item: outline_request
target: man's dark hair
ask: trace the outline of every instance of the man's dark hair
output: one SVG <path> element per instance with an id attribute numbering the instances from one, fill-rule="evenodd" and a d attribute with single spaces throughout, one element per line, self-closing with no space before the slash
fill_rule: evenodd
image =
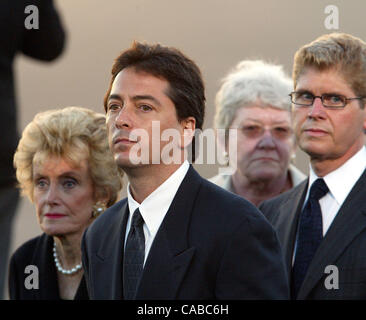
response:
<path id="1" fill-rule="evenodd" d="M 145 72 L 159 78 L 163 78 L 169 83 L 169 87 L 166 93 L 175 105 L 178 120 L 182 120 L 190 116 L 195 118 L 196 122 L 196 129 L 202 130 L 203 121 L 204 121 L 205 102 L 204 85 L 201 73 L 197 65 L 176 48 L 168 47 L 157 44 L 149 45 L 151 44 L 140 43 L 135 41 L 130 48 L 120 54 L 116 59 L 112 69 L 112 77 L 106 94 L 104 98 L 104 108 L 107 113 L 107 103 L 114 80 L 120 71 L 128 67 L 133 67 L 136 72 Z M 192 162 L 195 158 L 194 147 L 192 149 Z M 194 146 L 194 140 L 191 145 Z"/>

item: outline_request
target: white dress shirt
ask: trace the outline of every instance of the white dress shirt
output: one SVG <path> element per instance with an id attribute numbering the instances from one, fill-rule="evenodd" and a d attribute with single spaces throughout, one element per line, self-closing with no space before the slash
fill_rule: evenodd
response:
<path id="1" fill-rule="evenodd" d="M 324 180 L 330 191 L 322 198 L 319 201 L 322 213 L 323 229 L 323 237 L 325 235 L 338 212 L 343 203 L 366 168 L 366 149 L 364 145 L 358 152 L 340 167 L 323 177 Z M 304 204 L 305 204 L 308 198 L 311 186 L 314 181 L 319 178 L 310 165 L 309 184 L 306 197 Z"/>
<path id="2" fill-rule="evenodd" d="M 125 240 L 124 244 L 126 245 L 127 239 L 131 224 L 132 216 L 136 209 L 139 208 L 139 209 L 144 221 L 143 229 L 145 238 L 145 254 L 144 265 L 154 239 L 163 220 L 176 194 L 178 189 L 187 173 L 189 168 L 189 162 L 185 161 L 171 176 L 156 189 L 140 204 L 135 200 L 133 198 L 129 190 L 131 185 L 127 185 L 127 194 L 129 210 L 130 213 L 127 222 Z"/>
<path id="3" fill-rule="evenodd" d="M 324 237 L 342 205 L 345 200 L 360 177 L 366 169 L 366 149 L 364 145 L 355 155 L 348 160 L 340 167 L 323 177 L 324 180 L 329 189 L 329 192 L 319 200 L 322 214 L 323 236 Z M 308 199 L 311 186 L 316 179 L 320 178 L 315 173 L 310 164 L 309 181 L 307 192 L 303 206 L 303 209 Z M 294 250 L 292 263 L 294 263 L 296 253 L 298 233 L 297 231 L 296 240 L 296 244 Z"/>

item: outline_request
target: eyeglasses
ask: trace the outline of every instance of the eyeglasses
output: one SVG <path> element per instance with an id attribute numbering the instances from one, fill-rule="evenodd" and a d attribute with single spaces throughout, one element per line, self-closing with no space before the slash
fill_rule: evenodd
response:
<path id="1" fill-rule="evenodd" d="M 350 100 L 361 100 L 366 97 L 358 97 L 348 98 L 342 95 L 334 94 L 323 94 L 320 96 L 316 96 L 311 93 L 307 92 L 293 92 L 289 95 L 291 98 L 291 102 L 296 105 L 307 107 L 313 105 L 315 98 L 320 98 L 324 107 L 332 109 L 340 109 L 345 107 Z"/>
<path id="2" fill-rule="evenodd" d="M 244 125 L 238 128 L 247 138 L 249 138 L 253 139 L 262 137 L 266 129 L 266 128 L 260 125 L 257 125 L 251 124 L 249 125 Z M 272 137 L 273 137 L 280 140 L 284 140 L 288 138 L 292 135 L 292 130 L 290 127 L 284 126 L 275 126 L 267 129 L 271 132 Z"/>

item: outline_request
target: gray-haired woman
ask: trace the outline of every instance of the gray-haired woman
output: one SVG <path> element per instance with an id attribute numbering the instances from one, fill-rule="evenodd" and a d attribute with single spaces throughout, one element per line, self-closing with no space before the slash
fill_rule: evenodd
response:
<path id="1" fill-rule="evenodd" d="M 237 129 L 237 154 L 236 171 L 231 175 L 217 175 L 209 180 L 228 190 L 244 197 L 257 206 L 264 200 L 274 197 L 300 183 L 306 176 L 290 163 L 291 159 L 295 153 L 295 141 L 291 121 L 289 94 L 292 88 L 291 79 L 284 74 L 281 66 L 271 64 L 258 60 L 246 60 L 239 63 L 231 73 L 223 79 L 223 83 L 216 97 L 216 104 L 215 127 L 222 129 Z M 230 142 L 227 135 L 222 143 L 226 151 L 230 148 Z"/>

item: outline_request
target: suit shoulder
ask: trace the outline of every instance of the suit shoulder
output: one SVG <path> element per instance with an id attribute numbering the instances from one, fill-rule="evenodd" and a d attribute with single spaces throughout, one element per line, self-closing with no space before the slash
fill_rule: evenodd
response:
<path id="1" fill-rule="evenodd" d="M 261 241 L 277 242 L 275 231 L 269 222 L 259 210 L 254 205 L 244 198 L 223 189 L 205 180 L 202 184 L 196 200 L 196 205 L 191 223 L 192 232 L 197 238 L 197 243 L 203 239 L 210 239 L 214 238 L 216 242 L 222 244 L 221 248 L 226 248 L 232 244 L 232 241 L 240 241 L 253 243 L 257 241 L 256 239 L 262 239 Z"/>
<path id="2" fill-rule="evenodd" d="M 202 185 L 202 189 L 203 193 L 207 196 L 211 196 L 211 202 L 212 200 L 215 204 L 218 203 L 224 203 L 225 205 L 229 205 L 230 208 L 235 206 L 235 204 L 247 205 L 247 206 L 256 208 L 255 207 L 254 205 L 244 198 L 234 193 L 223 188 L 208 180 L 204 179 L 203 180 Z"/>
<path id="3" fill-rule="evenodd" d="M 260 219 L 264 218 L 260 211 L 250 202 L 244 198 L 238 195 L 224 189 L 214 184 L 207 180 L 202 183 L 202 187 L 200 191 L 200 203 L 205 205 L 207 211 L 212 213 L 216 215 L 216 217 L 220 217 L 228 222 L 230 221 L 235 224 L 241 221 L 251 219 Z"/>
<path id="4" fill-rule="evenodd" d="M 112 226 L 115 222 L 117 222 L 120 217 L 122 207 L 126 204 L 127 200 L 127 198 L 124 199 L 119 201 L 110 207 L 95 220 L 87 229 L 88 233 L 101 232 L 105 233 L 108 228 L 108 226 Z"/>
<path id="5" fill-rule="evenodd" d="M 260 204 L 259 209 L 266 217 L 267 219 L 271 220 L 272 215 L 273 217 L 274 212 L 277 212 L 279 207 L 284 203 L 288 201 L 288 199 L 293 197 L 298 194 L 303 192 L 305 189 L 308 182 L 308 179 L 305 180 L 298 185 L 291 189 L 273 198 L 264 201 Z"/>
<path id="6" fill-rule="evenodd" d="M 277 205 L 287 201 L 287 199 L 299 193 L 299 192 L 303 192 L 308 182 L 307 178 L 306 180 L 302 182 L 298 185 L 287 191 L 273 198 L 263 201 L 261 205 Z"/>

